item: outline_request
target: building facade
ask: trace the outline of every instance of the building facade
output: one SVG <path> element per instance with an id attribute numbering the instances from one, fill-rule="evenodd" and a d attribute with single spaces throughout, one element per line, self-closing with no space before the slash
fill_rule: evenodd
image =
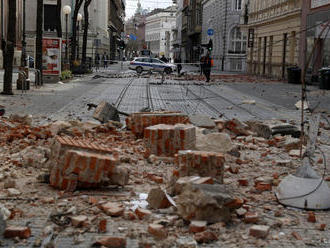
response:
<path id="1" fill-rule="evenodd" d="M 301 28 L 301 32 L 299 61 L 299 65 L 302 69 L 307 62 L 307 56 L 313 52 L 314 43 L 316 44 L 315 51 L 310 62 L 307 73 L 313 76 L 318 74 L 319 69 L 323 67 L 330 67 L 330 23 L 329 19 L 330 15 L 330 0 L 311 0 L 309 1 L 303 1 L 302 11 Z"/>
<path id="2" fill-rule="evenodd" d="M 15 0 L 16 2 L 16 46 L 14 52 L 14 66 L 19 66 L 21 62 L 22 46 L 22 37 L 23 15 L 23 1 L 21 0 Z M 2 0 L 0 6 L 0 24 L 1 22 L 0 29 L 0 48 L 2 48 L 3 44 L 3 40 L 7 40 L 8 26 L 8 1 L 12 1 L 10 0 Z M 0 67 L 2 70 L 3 66 L 3 56 L 2 49 L 0 49 Z"/>
<path id="3" fill-rule="evenodd" d="M 249 0 L 246 12 L 248 18 L 247 25 L 242 25 L 248 35 L 248 56 L 247 61 L 249 73 L 285 79 L 287 76 L 287 68 L 298 64 L 299 50 L 299 44 L 301 25 L 301 20 L 302 0 L 274 0 L 270 1 L 260 0 Z"/>
<path id="4" fill-rule="evenodd" d="M 174 58 L 180 58 L 182 62 L 183 61 L 186 61 L 186 57 L 185 50 L 182 45 L 182 34 L 183 16 L 183 12 L 182 14 L 183 6 L 183 0 L 178 0 L 177 2 L 172 1 L 177 4 L 177 10 L 175 15 L 176 19 L 176 24 L 172 29 L 173 36 L 172 45 L 172 49 Z"/>
<path id="5" fill-rule="evenodd" d="M 118 53 L 117 50 L 117 39 L 120 38 L 124 28 L 123 26 L 125 5 L 123 0 L 99 0 L 97 1 L 92 1 L 89 7 L 89 23 L 87 47 L 87 57 L 93 59 L 96 53 L 112 55 L 112 59 L 114 59 Z M 27 54 L 34 58 L 36 30 L 36 7 L 37 1 L 33 0 L 26 0 L 27 11 L 26 15 L 34 17 L 35 18 L 27 18 L 26 23 L 27 45 Z M 56 28 L 56 8 L 57 0 L 44 0 L 44 37 L 57 37 Z M 71 6 L 71 13 L 68 19 L 68 38 L 70 39 L 72 35 L 72 19 L 75 1 L 69 0 L 62 0 L 62 8 L 66 5 Z M 77 33 L 77 40 L 80 48 L 79 51 L 81 57 L 83 37 L 84 17 L 79 25 L 79 30 Z M 63 46 L 62 52 L 64 53 L 66 30 L 66 25 L 65 16 L 62 11 L 61 22 L 62 26 Z M 80 14 L 84 15 L 84 3 L 79 10 Z"/>
<path id="6" fill-rule="evenodd" d="M 173 58 L 171 39 L 172 28 L 175 27 L 176 20 L 175 16 L 176 10 L 176 6 L 172 6 L 165 9 L 157 11 L 156 13 L 149 15 L 146 19 L 145 33 L 145 37 L 147 48 L 151 50 L 152 53 L 158 56 L 162 56 L 163 55 L 168 58 Z"/>
<path id="7" fill-rule="evenodd" d="M 246 71 L 247 38 L 246 33 L 241 31 L 240 24 L 240 18 L 243 8 L 242 0 L 225 0 L 221 1 L 215 0 L 204 0 L 202 3 L 203 14 L 202 39 L 202 43 L 207 44 L 211 38 L 212 39 L 213 45 L 212 57 L 214 61 L 215 70 L 222 71 Z"/>

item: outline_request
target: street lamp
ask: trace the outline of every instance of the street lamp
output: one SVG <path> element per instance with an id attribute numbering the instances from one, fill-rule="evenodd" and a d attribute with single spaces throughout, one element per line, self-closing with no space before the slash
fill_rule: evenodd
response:
<path id="1" fill-rule="evenodd" d="M 26 19 L 26 0 L 23 0 L 23 27 L 22 34 L 23 32 L 22 43 L 22 51 L 21 62 L 21 66 L 24 67 L 26 66 Z"/>
<path id="2" fill-rule="evenodd" d="M 63 8 L 63 13 L 65 14 L 66 30 L 66 38 L 65 55 L 65 61 L 68 65 L 68 16 L 71 12 L 71 7 L 69 5 L 65 5 Z"/>
<path id="3" fill-rule="evenodd" d="M 77 60 L 79 60 L 79 37 L 80 37 L 79 33 L 80 27 L 79 25 L 82 19 L 82 16 L 79 12 L 77 16 L 77 21 L 78 25 L 77 26 L 78 32 L 77 47 Z"/>

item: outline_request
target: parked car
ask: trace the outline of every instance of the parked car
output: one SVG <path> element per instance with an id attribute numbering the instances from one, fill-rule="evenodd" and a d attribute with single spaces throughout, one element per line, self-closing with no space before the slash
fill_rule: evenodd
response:
<path id="1" fill-rule="evenodd" d="M 177 70 L 177 66 L 173 64 L 169 63 L 166 63 L 160 60 L 155 58 L 143 57 L 137 57 L 130 62 L 129 69 L 134 70 L 139 74 L 140 74 L 144 71 L 155 71 L 164 72 L 168 74 L 172 73 L 172 72 Z"/>

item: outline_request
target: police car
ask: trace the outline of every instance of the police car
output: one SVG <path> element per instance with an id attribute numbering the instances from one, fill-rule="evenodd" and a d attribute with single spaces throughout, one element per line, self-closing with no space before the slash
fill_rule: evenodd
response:
<path id="1" fill-rule="evenodd" d="M 134 70 L 139 74 L 140 74 L 144 71 L 155 71 L 164 72 L 168 74 L 172 73 L 172 72 L 177 70 L 177 66 L 171 63 L 166 63 L 156 58 L 142 57 L 138 57 L 136 58 L 130 62 L 129 69 Z"/>

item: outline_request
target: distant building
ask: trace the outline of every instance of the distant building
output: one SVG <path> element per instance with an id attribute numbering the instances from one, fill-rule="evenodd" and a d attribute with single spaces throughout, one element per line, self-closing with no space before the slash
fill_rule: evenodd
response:
<path id="1" fill-rule="evenodd" d="M 214 60 L 215 69 L 219 71 L 246 71 L 247 35 L 243 33 L 240 27 L 240 17 L 243 9 L 242 0 L 225 0 L 221 1 L 217 0 L 202 0 L 202 7 L 203 19 L 202 24 L 202 44 L 207 44 L 211 39 L 213 43 L 212 57 Z"/>
<path id="2" fill-rule="evenodd" d="M 176 11 L 176 6 L 172 6 L 165 9 L 161 9 L 155 10 L 146 18 L 145 35 L 146 44 L 148 49 L 150 49 L 152 53 L 158 56 L 163 56 L 173 58 L 172 45 L 171 43 L 172 39 L 172 28 L 175 27 L 176 19 L 175 15 Z"/>
<path id="3" fill-rule="evenodd" d="M 248 4 L 247 9 L 243 14 L 246 15 L 243 19 L 242 27 L 246 30 L 246 34 L 249 35 L 248 48 L 248 71 L 249 73 L 279 78 L 286 78 L 287 68 L 298 64 L 299 50 L 299 43 L 301 27 L 301 20 L 302 0 L 274 0 L 270 1 L 260 0 L 246 0 L 244 4 Z M 310 2 L 306 0 L 305 2 Z"/>
<path id="4" fill-rule="evenodd" d="M 317 46 L 315 50 L 316 51 L 309 66 L 308 74 L 317 75 L 318 71 L 321 67 L 330 67 L 330 24 L 329 20 L 330 14 L 330 0 L 312 0 L 310 1 L 303 1 L 302 12 L 301 27 L 300 52 L 299 56 L 300 60 L 299 64 L 301 68 L 306 64 L 307 60 L 307 56 L 311 53 L 313 49 L 314 43 L 319 37 L 320 41 L 316 43 Z M 323 34 L 320 36 L 323 29 L 324 29 Z"/>

